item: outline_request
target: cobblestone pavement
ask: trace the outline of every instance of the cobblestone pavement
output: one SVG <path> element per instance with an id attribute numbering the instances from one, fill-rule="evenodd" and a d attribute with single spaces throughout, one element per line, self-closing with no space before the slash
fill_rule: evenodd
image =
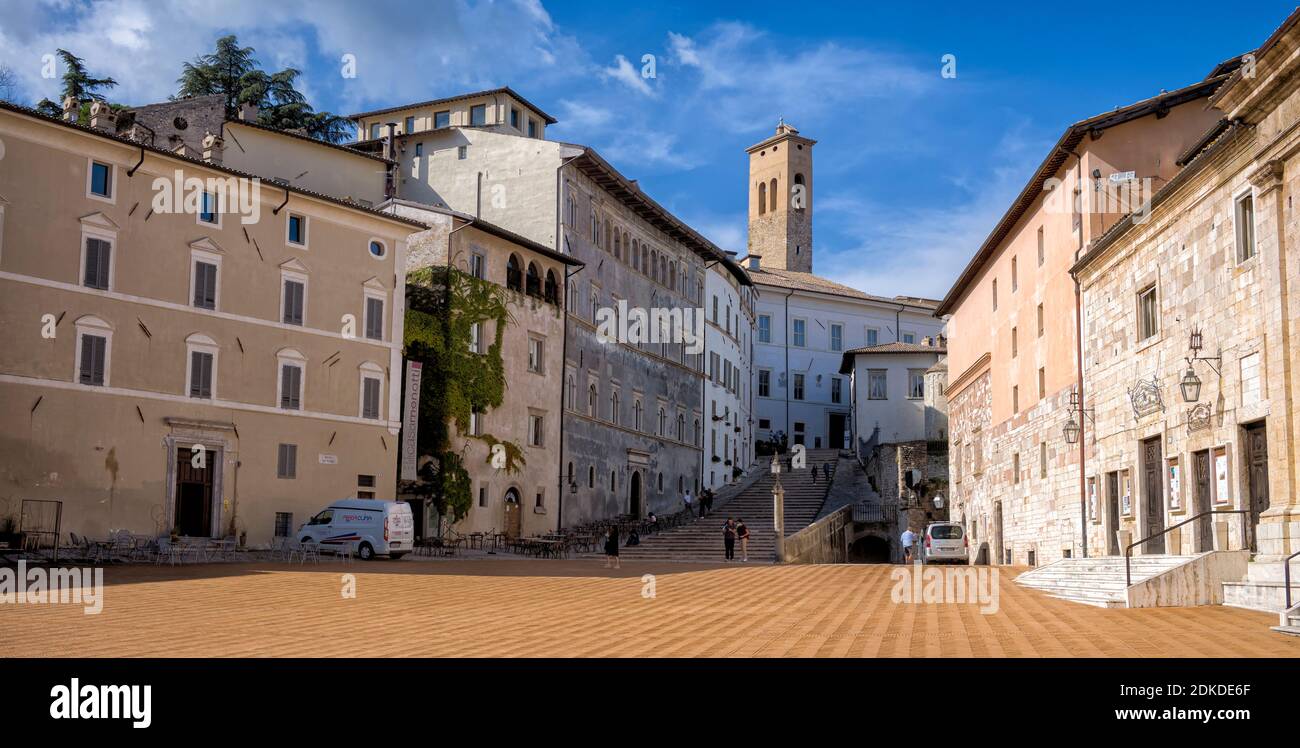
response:
<path id="1" fill-rule="evenodd" d="M 985 616 L 972 604 L 904 604 L 891 602 L 893 567 L 857 565 L 797 566 L 628 563 L 619 571 L 604 570 L 599 560 L 541 561 L 496 558 L 480 560 L 413 560 L 340 563 L 326 559 L 320 565 L 234 564 L 193 567 L 123 567 L 106 569 L 103 613 L 85 616 L 80 605 L 0 604 L 0 656 L 181 657 L 338 656 L 903 657 L 1177 657 L 1300 657 L 1300 639 L 1269 631 L 1275 616 L 1219 606 L 1174 609 L 1104 610 L 1053 599 L 1014 584 L 1016 570 L 1000 569 L 999 611 Z M 355 574 L 356 599 L 342 598 L 343 574 Z M 655 598 L 644 598 L 642 574 L 655 574 Z"/>

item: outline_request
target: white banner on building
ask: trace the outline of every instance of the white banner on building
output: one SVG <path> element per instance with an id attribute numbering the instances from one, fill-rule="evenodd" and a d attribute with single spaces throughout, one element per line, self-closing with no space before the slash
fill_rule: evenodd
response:
<path id="1" fill-rule="evenodd" d="M 405 408 L 402 436 L 402 453 L 400 477 L 403 480 L 415 480 L 417 476 L 417 440 L 420 390 L 422 367 L 420 362 L 406 361 Z"/>

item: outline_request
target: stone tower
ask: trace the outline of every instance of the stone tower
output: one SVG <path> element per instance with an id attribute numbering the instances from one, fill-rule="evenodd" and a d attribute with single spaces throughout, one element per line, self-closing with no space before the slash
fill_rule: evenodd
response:
<path id="1" fill-rule="evenodd" d="M 761 266 L 812 273 L 812 211 L 813 207 L 812 148 L 816 142 L 799 135 L 798 130 L 782 121 L 777 127 L 774 135 L 746 149 L 749 156 L 748 207 L 749 216 L 748 249 L 750 255 L 762 256 Z"/>

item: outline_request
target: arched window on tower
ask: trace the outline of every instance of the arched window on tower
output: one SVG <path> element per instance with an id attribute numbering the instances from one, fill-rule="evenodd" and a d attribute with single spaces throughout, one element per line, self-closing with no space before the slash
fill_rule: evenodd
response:
<path id="1" fill-rule="evenodd" d="M 542 293 L 542 284 L 540 274 L 536 263 L 529 262 L 526 279 L 526 293 L 531 296 L 540 296 Z"/>
<path id="2" fill-rule="evenodd" d="M 516 291 L 521 291 L 523 282 L 523 274 L 520 260 L 517 255 L 512 254 L 508 260 L 507 269 L 507 288 Z"/>
<path id="3" fill-rule="evenodd" d="M 767 192 L 766 183 L 760 182 L 758 186 L 758 212 L 760 216 L 766 213 L 766 196 Z"/>
<path id="4" fill-rule="evenodd" d="M 776 211 L 778 207 L 778 182 L 776 178 L 772 178 L 770 182 L 770 208 L 772 211 Z"/>
<path id="5" fill-rule="evenodd" d="M 792 201 L 796 194 L 798 199 L 793 201 L 793 207 L 797 210 L 804 211 L 808 197 L 805 186 L 804 176 L 800 173 L 796 173 L 794 177 L 794 184 L 792 196 Z"/>
<path id="6" fill-rule="evenodd" d="M 544 286 L 544 298 L 546 302 L 553 304 L 558 304 L 559 300 L 558 295 L 558 285 L 554 271 L 548 268 Z"/>

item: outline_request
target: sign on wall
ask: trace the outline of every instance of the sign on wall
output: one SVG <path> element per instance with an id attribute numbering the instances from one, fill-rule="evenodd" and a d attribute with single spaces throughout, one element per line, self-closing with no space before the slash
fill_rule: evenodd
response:
<path id="1" fill-rule="evenodd" d="M 1215 489 L 1214 500 L 1216 504 L 1223 505 L 1231 504 L 1232 500 L 1229 479 L 1228 456 L 1226 447 L 1218 447 L 1212 452 L 1213 457 L 1215 476 Z"/>
<path id="2" fill-rule="evenodd" d="M 1168 489 L 1169 493 L 1168 504 L 1170 511 L 1176 512 L 1181 511 L 1181 488 L 1180 481 L 1181 473 L 1178 458 L 1172 458 L 1167 461 L 1168 479 Z"/>
<path id="3" fill-rule="evenodd" d="M 1121 471 L 1121 512 L 1124 517 L 1132 517 L 1132 489 L 1130 475 L 1128 470 Z"/>
<path id="4" fill-rule="evenodd" d="M 404 397 L 404 413 L 402 433 L 402 453 L 400 477 L 403 480 L 415 480 L 417 476 L 417 444 L 420 388 L 422 369 L 422 363 L 414 361 L 407 361 Z"/>

